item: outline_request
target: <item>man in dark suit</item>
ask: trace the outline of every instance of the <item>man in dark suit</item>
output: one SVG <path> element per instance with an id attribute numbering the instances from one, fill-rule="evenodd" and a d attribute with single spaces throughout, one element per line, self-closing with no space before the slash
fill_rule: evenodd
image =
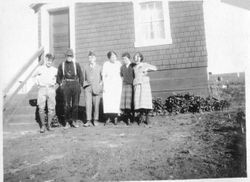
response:
<path id="1" fill-rule="evenodd" d="M 58 69 L 57 78 L 57 82 L 61 87 L 63 92 L 64 98 L 64 108 L 65 124 L 65 129 L 69 128 L 69 124 L 73 127 L 78 127 L 78 126 L 75 122 L 77 121 L 78 117 L 78 108 L 81 90 L 81 86 L 83 85 L 83 76 L 81 68 L 79 63 L 74 60 L 73 61 L 74 56 L 73 51 L 72 49 L 68 49 L 65 54 L 66 60 L 59 65 Z"/>
<path id="2" fill-rule="evenodd" d="M 93 125 L 97 127 L 99 120 L 99 111 L 100 99 L 100 95 L 102 91 L 102 77 L 101 72 L 102 74 L 102 68 L 96 62 L 96 54 L 90 51 L 88 55 L 89 62 L 84 68 L 84 80 L 83 87 L 85 92 L 86 110 L 86 116 L 87 122 L 83 125 L 86 127 L 91 126 L 92 116 L 92 106 L 94 106 L 93 117 L 94 115 L 93 121 Z"/>

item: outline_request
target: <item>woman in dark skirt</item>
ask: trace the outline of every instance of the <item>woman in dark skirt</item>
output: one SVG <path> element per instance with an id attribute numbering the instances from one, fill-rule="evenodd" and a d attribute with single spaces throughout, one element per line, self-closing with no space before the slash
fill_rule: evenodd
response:
<path id="1" fill-rule="evenodd" d="M 133 68 L 134 64 L 132 63 L 131 62 L 130 58 L 131 58 L 129 53 L 126 52 L 122 54 L 122 59 L 124 64 L 122 65 L 120 73 L 123 81 L 122 88 L 122 94 L 121 99 L 120 108 L 123 112 L 123 114 L 124 118 L 128 125 L 130 125 L 131 121 L 132 123 L 134 119 L 133 104 L 133 98 L 134 100 L 133 93 L 133 86 L 134 72 Z"/>

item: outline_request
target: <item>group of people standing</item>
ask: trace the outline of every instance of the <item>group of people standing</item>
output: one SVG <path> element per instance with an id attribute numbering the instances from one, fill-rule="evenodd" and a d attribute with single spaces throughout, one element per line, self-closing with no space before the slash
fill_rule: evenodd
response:
<path id="1" fill-rule="evenodd" d="M 112 122 L 117 125 L 119 115 L 122 116 L 123 119 L 129 126 L 131 122 L 145 123 L 149 125 L 148 114 L 152 107 L 152 97 L 149 76 L 146 74 L 151 70 L 155 71 L 157 68 L 150 64 L 143 62 L 144 58 L 140 52 L 135 53 L 133 60 L 128 52 L 122 53 L 122 62 L 119 61 L 117 54 L 113 51 L 108 52 L 107 55 L 108 60 L 101 66 L 96 62 L 96 54 L 90 51 L 88 55 L 88 64 L 81 67 L 79 63 L 74 60 L 74 55 L 72 49 L 68 49 L 65 53 L 66 60 L 61 63 L 56 70 L 52 65 L 54 58 L 51 54 L 47 54 L 45 64 L 40 67 L 35 74 L 36 81 L 39 88 L 38 95 L 38 100 L 37 104 L 39 108 L 39 112 L 42 123 L 42 126 L 40 130 L 41 133 L 45 132 L 45 103 L 47 100 L 48 112 L 48 118 L 47 129 L 51 130 L 50 126 L 51 120 L 55 110 L 55 91 L 59 86 L 62 90 L 64 98 L 64 107 L 65 129 L 70 127 L 78 127 L 77 123 L 78 117 L 78 108 L 82 86 L 84 92 L 86 107 L 86 122 L 82 125 L 86 127 L 94 125 L 95 126 L 99 125 L 99 110 L 101 95 L 103 99 L 103 111 L 105 118 L 105 124 Z"/>

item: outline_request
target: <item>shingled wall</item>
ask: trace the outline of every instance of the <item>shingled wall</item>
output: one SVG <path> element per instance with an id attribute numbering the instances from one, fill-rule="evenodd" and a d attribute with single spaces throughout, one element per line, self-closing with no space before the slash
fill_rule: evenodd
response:
<path id="1" fill-rule="evenodd" d="M 158 46 L 154 46 L 135 48 L 134 43 L 135 39 L 133 2 L 125 2 L 121 3 L 117 2 L 109 3 L 77 3 L 75 11 L 76 13 L 76 58 L 83 67 L 87 62 L 87 55 L 89 50 L 94 51 L 97 55 L 98 63 L 102 65 L 107 58 L 106 55 L 109 50 L 114 50 L 120 56 L 123 52 L 128 51 L 132 55 L 137 51 L 141 51 L 145 58 L 145 61 L 153 64 L 157 66 L 159 71 L 150 73 L 152 90 L 154 96 L 160 96 L 165 97 L 175 92 L 190 92 L 201 95 L 208 95 L 207 84 L 207 56 L 205 36 L 204 26 L 203 7 L 202 1 L 170 2 L 169 3 L 170 21 L 172 40 L 172 44 Z"/>

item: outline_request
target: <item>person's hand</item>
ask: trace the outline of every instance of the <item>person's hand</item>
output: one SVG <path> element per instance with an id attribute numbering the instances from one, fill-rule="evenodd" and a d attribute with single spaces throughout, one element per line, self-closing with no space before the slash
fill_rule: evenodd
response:
<path id="1" fill-rule="evenodd" d="M 146 69 L 142 71 L 143 75 L 147 75 L 148 73 L 148 69 Z"/>
<path id="2" fill-rule="evenodd" d="M 59 84 L 57 83 L 54 85 L 55 89 L 58 89 L 59 88 Z"/>

